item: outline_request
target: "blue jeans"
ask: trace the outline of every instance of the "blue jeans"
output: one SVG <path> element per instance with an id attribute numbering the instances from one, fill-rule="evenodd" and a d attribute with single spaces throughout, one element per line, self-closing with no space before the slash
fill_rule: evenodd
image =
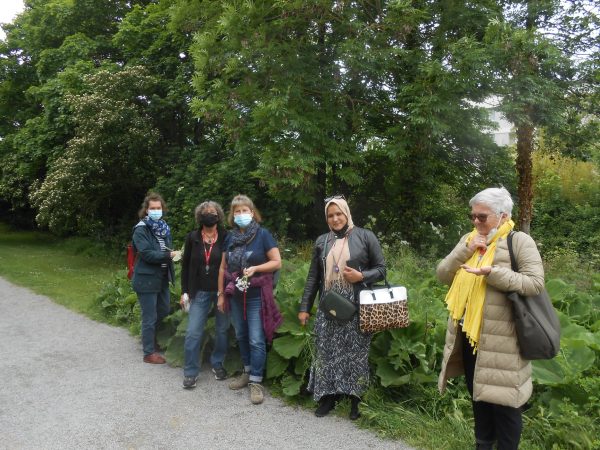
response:
<path id="1" fill-rule="evenodd" d="M 235 330 L 245 371 L 249 372 L 249 378 L 251 382 L 262 382 L 264 372 L 266 363 L 266 344 L 261 315 L 261 296 L 256 297 L 246 298 L 246 320 L 244 320 L 244 308 L 243 299 L 239 298 L 232 298 L 230 302 L 232 320 Z"/>
<path id="2" fill-rule="evenodd" d="M 141 309 L 141 323 L 142 341 L 144 356 L 150 355 L 155 352 L 155 342 L 156 328 L 170 312 L 170 297 L 168 276 L 163 276 L 161 286 L 161 291 L 157 292 L 137 293 L 138 299 Z"/>
<path id="3" fill-rule="evenodd" d="M 228 314 L 219 312 L 216 308 L 217 298 L 217 292 L 198 291 L 192 301 L 190 307 L 188 318 L 188 323 L 184 346 L 185 363 L 184 372 L 184 376 L 197 376 L 200 371 L 200 350 L 205 327 L 210 310 L 214 307 L 216 312 L 215 317 L 215 345 L 210 360 L 211 364 L 214 368 L 218 368 L 222 367 L 228 346 L 228 337 L 227 335 L 230 322 Z"/>

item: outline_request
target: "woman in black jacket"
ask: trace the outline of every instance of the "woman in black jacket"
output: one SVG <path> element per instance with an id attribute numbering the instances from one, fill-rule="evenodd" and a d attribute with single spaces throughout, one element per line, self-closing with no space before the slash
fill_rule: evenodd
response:
<path id="1" fill-rule="evenodd" d="M 298 317 L 303 326 L 307 324 L 317 292 L 319 291 L 321 299 L 329 290 L 334 290 L 352 301 L 358 307 L 359 291 L 367 285 L 384 279 L 386 273 L 385 264 L 381 247 L 376 237 L 371 231 L 354 226 L 348 205 L 342 195 L 326 199 L 325 214 L 330 232 L 320 236 L 316 241 Z M 361 394 L 366 390 L 369 379 L 368 357 L 371 335 L 360 332 L 358 313 L 347 323 L 339 323 L 326 317 L 320 308 L 317 312 L 314 327 L 316 354 L 310 370 L 309 389 L 320 404 L 314 414 L 319 417 L 327 415 L 341 396 L 348 395 L 351 400 L 350 418 L 355 421 L 360 415 L 358 408 Z"/>
<path id="2" fill-rule="evenodd" d="M 188 324 L 184 346 L 185 361 L 183 387 L 187 389 L 196 387 L 196 380 L 200 370 L 200 350 L 205 327 L 210 311 L 215 310 L 215 342 L 210 361 L 212 366 L 212 371 L 217 380 L 223 380 L 228 377 L 223 365 L 228 345 L 228 339 L 227 335 L 230 322 L 228 313 L 219 311 L 216 307 L 218 296 L 218 279 L 224 240 L 228 234 L 222 225 L 224 218 L 224 213 L 221 206 L 213 201 L 206 201 L 197 206 L 195 213 L 195 219 L 200 228 L 189 233 L 186 237 L 182 261 L 181 282 L 182 296 L 180 302 L 183 308 L 186 296 L 191 303 L 189 310 Z"/>
<path id="3" fill-rule="evenodd" d="M 165 358 L 158 353 L 159 349 L 156 340 L 156 327 L 170 311 L 170 301 L 169 282 L 174 282 L 174 269 L 172 259 L 178 252 L 171 250 L 172 244 L 172 238 L 169 226 L 162 218 L 163 214 L 166 210 L 166 204 L 160 195 L 156 193 L 149 193 L 146 197 L 139 212 L 140 221 L 134 226 L 132 241 L 137 254 L 132 281 L 132 286 L 138 297 L 141 309 L 141 327 L 144 362 L 154 364 L 165 364 Z"/>

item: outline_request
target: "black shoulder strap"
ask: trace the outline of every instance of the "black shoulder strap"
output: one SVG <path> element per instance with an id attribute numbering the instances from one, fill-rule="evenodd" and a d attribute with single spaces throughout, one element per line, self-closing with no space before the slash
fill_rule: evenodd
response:
<path id="1" fill-rule="evenodd" d="M 511 267 L 513 271 L 518 272 L 518 268 L 515 257 L 512 244 L 513 236 L 515 232 L 511 230 L 507 237 L 507 244 L 510 258 L 511 262 Z"/>
<path id="2" fill-rule="evenodd" d="M 324 282 L 326 274 L 326 266 L 327 252 L 327 248 L 330 234 L 328 233 L 325 237 L 324 247 L 323 252 L 322 258 L 323 270 L 323 282 Z M 331 235 L 333 234 L 332 232 Z"/>

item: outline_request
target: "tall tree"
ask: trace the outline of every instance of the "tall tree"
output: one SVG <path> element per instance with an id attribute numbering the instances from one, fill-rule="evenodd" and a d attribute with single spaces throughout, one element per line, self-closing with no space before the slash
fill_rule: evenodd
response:
<path id="1" fill-rule="evenodd" d="M 557 41 L 546 36 L 544 31 L 553 25 L 551 19 L 557 15 L 561 7 L 561 3 L 553 0 L 531 1 L 503 1 L 504 11 L 503 17 L 491 23 L 487 35 L 490 51 L 497 68 L 497 91 L 501 98 L 501 110 L 509 120 L 515 125 L 517 137 L 517 155 L 516 168 L 518 179 L 518 190 L 519 208 L 518 225 L 521 230 L 529 234 L 532 215 L 533 187 L 532 168 L 532 153 L 535 147 L 534 134 L 536 127 L 555 126 L 565 122 L 566 116 L 568 83 L 575 75 L 572 63 L 561 49 Z"/>

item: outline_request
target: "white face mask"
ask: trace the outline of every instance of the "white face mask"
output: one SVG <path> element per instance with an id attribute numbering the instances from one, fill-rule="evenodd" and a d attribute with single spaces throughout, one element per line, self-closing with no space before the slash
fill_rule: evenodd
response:
<path id="1" fill-rule="evenodd" d="M 497 225 L 493 228 L 491 229 L 486 238 L 488 243 L 493 238 L 498 231 L 498 227 L 499 227 L 503 217 L 503 213 L 501 213 Z"/>

